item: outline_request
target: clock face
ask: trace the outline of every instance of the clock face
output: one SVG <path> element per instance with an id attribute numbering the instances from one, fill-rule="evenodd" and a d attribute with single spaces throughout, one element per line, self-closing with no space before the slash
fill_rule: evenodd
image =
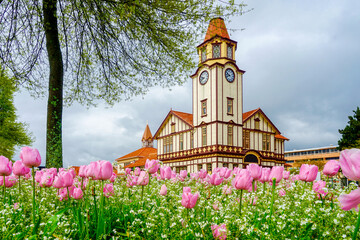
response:
<path id="1" fill-rule="evenodd" d="M 235 78 L 235 74 L 233 70 L 229 68 L 227 69 L 226 69 L 225 73 L 225 77 L 227 81 L 231 83 L 232 82 L 233 82 Z"/>
<path id="2" fill-rule="evenodd" d="M 205 84 L 207 81 L 209 77 L 209 75 L 207 71 L 203 71 L 200 75 L 199 80 L 201 84 Z"/>

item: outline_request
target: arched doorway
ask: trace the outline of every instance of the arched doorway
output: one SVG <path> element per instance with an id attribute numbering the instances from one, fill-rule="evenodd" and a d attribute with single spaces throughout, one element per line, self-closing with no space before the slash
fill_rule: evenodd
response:
<path id="1" fill-rule="evenodd" d="M 247 154 L 244 159 L 244 163 L 246 164 L 253 163 L 259 164 L 259 159 L 256 155 L 252 154 Z"/>

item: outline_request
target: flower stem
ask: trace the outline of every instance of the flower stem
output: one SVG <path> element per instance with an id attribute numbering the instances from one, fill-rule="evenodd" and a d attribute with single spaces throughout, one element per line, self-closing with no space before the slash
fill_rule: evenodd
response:
<path id="1" fill-rule="evenodd" d="M 241 217 L 241 213 L 242 201 L 243 189 L 240 190 L 239 206 L 239 214 Z"/>
<path id="2" fill-rule="evenodd" d="M 272 181 L 272 197 L 271 204 L 270 213 L 270 217 L 272 216 L 273 210 L 274 200 L 275 194 L 276 182 L 276 178 L 273 178 Z"/>
<path id="3" fill-rule="evenodd" d="M 35 225 L 35 174 L 34 167 L 32 167 L 32 171 L 33 185 L 33 194 L 32 205 L 33 221 L 34 227 Z"/>
<path id="4" fill-rule="evenodd" d="M 352 240 L 355 240 L 356 239 L 360 224 L 360 212 L 359 210 L 358 218 L 355 228 L 353 235 Z"/>
<path id="5" fill-rule="evenodd" d="M 6 192 L 5 187 L 5 175 L 3 175 L 3 202 L 5 206 L 5 196 Z"/>

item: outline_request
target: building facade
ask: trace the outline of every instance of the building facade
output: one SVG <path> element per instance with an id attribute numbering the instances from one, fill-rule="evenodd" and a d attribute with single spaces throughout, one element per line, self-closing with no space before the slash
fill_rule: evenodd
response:
<path id="1" fill-rule="evenodd" d="M 339 160 L 340 154 L 340 150 L 337 149 L 337 146 L 325 146 L 327 147 L 322 147 L 306 149 L 287 151 L 285 152 L 285 156 L 286 162 L 290 164 L 294 167 L 297 167 L 302 165 L 300 164 L 312 162 L 312 164 L 319 163 L 324 163 L 321 165 L 325 165 L 326 162 L 330 160 Z"/>
<path id="2" fill-rule="evenodd" d="M 157 158 L 178 172 L 182 169 L 192 173 L 204 168 L 209 171 L 216 167 L 226 167 L 231 168 L 238 167 L 243 168 L 250 163 L 256 163 L 263 166 L 277 166 L 284 165 L 284 141 L 289 139 L 282 136 L 280 132 L 260 108 L 243 113 L 243 76 L 245 72 L 236 65 L 235 54 L 237 42 L 230 39 L 222 17 L 211 20 L 203 43 L 198 46 L 199 64 L 197 70 L 192 76 L 192 102 L 193 114 L 170 110 L 154 136 L 157 141 Z"/>

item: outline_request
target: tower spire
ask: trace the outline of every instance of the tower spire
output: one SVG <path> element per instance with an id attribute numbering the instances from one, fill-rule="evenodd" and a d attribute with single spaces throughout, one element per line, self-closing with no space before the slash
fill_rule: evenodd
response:
<path id="1" fill-rule="evenodd" d="M 152 134 L 148 125 L 148 123 L 147 123 L 142 139 L 142 147 L 153 147 L 153 138 Z"/>
<path id="2" fill-rule="evenodd" d="M 215 36 L 219 36 L 223 38 L 230 39 L 228 32 L 223 19 L 219 17 L 220 18 L 215 18 L 210 21 L 208 29 L 205 37 L 204 42 L 208 40 L 209 40 Z"/>

